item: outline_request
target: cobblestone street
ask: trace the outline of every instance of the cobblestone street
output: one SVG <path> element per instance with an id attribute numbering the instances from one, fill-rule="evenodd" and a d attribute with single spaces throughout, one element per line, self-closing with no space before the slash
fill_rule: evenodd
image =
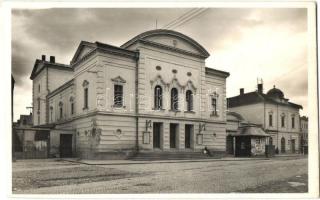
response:
<path id="1" fill-rule="evenodd" d="M 218 193 L 241 192 L 307 192 L 307 158 L 300 158 L 260 160 L 218 160 L 191 162 L 153 163 L 129 164 L 103 165 L 88 165 L 64 161 L 46 160 L 24 160 L 13 163 L 13 193 L 40 194 L 58 194 L 113 193 Z M 264 191 L 265 187 L 269 188 Z"/>

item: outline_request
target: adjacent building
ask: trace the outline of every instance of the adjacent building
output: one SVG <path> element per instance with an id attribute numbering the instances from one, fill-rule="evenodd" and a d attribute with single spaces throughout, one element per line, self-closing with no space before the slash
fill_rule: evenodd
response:
<path id="1" fill-rule="evenodd" d="M 234 97 L 228 98 L 228 107 L 229 111 L 238 113 L 249 122 L 255 124 L 260 125 L 265 132 L 270 136 L 267 143 L 270 145 L 274 145 L 276 149 L 279 153 L 294 153 L 299 152 L 300 146 L 300 118 L 299 111 L 303 106 L 290 102 L 285 96 L 283 92 L 275 86 L 266 93 L 263 92 L 263 84 L 257 84 L 258 89 L 256 91 L 245 93 L 243 88 L 240 89 L 240 94 Z"/>
<path id="2" fill-rule="evenodd" d="M 33 121 L 34 127 L 48 134 L 49 157 L 56 155 L 61 157 L 78 156 L 84 158 L 111 158 L 119 156 L 126 157 L 137 151 L 152 152 L 197 152 L 206 147 L 212 151 L 224 153 L 226 149 L 226 79 L 229 73 L 204 66 L 209 54 L 201 45 L 191 38 L 181 33 L 169 30 L 157 29 L 140 34 L 119 47 L 97 42 L 81 42 L 69 64 L 61 64 L 56 62 L 53 56 L 47 61 L 45 56 L 36 60 L 30 77 L 33 82 L 33 108 L 34 112 Z"/>
<path id="3" fill-rule="evenodd" d="M 301 153 L 306 154 L 308 153 L 308 117 L 304 116 L 303 115 L 300 119 L 300 123 L 301 137 Z"/>

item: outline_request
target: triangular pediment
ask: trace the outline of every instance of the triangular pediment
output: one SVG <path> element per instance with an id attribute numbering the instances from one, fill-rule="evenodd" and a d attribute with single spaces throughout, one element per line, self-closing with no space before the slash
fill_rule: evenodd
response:
<path id="1" fill-rule="evenodd" d="M 95 44 L 93 43 L 88 42 L 84 41 L 81 41 L 81 42 L 78 47 L 75 54 L 74 55 L 70 63 L 71 63 L 71 64 L 76 62 L 82 58 L 94 49 L 95 49 Z"/>
<path id="2" fill-rule="evenodd" d="M 126 83 L 126 80 L 121 77 L 122 76 L 117 76 L 117 77 L 110 79 L 114 82 L 119 83 Z"/>

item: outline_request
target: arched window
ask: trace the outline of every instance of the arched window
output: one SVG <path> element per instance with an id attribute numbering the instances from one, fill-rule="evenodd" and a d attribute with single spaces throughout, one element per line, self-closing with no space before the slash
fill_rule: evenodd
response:
<path id="1" fill-rule="evenodd" d="M 178 110 L 178 90 L 176 88 L 172 88 L 171 91 L 171 110 Z"/>
<path id="2" fill-rule="evenodd" d="M 187 90 L 186 95 L 187 110 L 188 111 L 192 111 L 193 109 L 193 94 L 191 90 Z"/>
<path id="3" fill-rule="evenodd" d="M 154 90 L 154 106 L 155 110 L 159 110 L 162 109 L 162 90 L 161 86 L 157 85 Z"/>

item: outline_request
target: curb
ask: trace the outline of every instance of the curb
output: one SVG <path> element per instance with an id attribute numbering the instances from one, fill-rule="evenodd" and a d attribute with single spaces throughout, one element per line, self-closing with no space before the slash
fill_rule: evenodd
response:
<path id="1" fill-rule="evenodd" d="M 248 158 L 246 159 L 231 160 L 221 159 L 211 159 L 193 160 L 182 160 L 164 161 L 151 161 L 137 162 L 133 162 L 115 163 L 92 163 L 81 161 L 72 160 L 66 159 L 62 159 L 62 161 L 66 161 L 69 162 L 82 164 L 89 165 L 123 165 L 142 164 L 155 164 L 160 163 L 158 164 L 169 163 L 180 163 L 199 162 L 205 162 L 224 161 L 245 161 L 264 160 L 270 160 L 270 158 Z"/>

